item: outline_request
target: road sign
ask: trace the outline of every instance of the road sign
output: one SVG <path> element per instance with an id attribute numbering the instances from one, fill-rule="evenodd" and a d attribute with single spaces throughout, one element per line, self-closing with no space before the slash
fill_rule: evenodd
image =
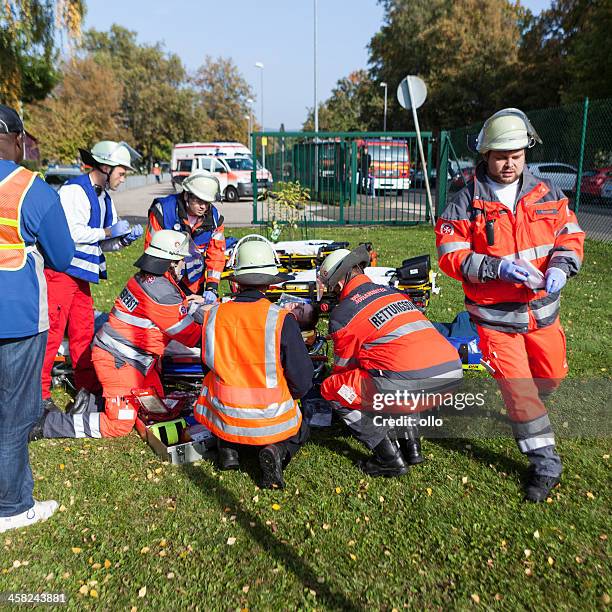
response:
<path id="1" fill-rule="evenodd" d="M 267 145 L 268 140 L 266 136 L 262 136 L 261 141 L 262 146 L 264 147 L 268 146 Z"/>
<path id="2" fill-rule="evenodd" d="M 399 104 L 405 109 L 418 108 L 425 102 L 427 95 L 427 89 L 424 81 L 416 76 L 408 75 L 399 83 L 397 90 L 397 96 Z"/>

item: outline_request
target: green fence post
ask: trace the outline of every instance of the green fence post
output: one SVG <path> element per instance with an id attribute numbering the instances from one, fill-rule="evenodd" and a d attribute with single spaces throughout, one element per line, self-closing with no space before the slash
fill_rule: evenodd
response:
<path id="1" fill-rule="evenodd" d="M 588 111 L 589 101 L 588 97 L 585 96 L 583 110 L 583 117 L 579 160 L 576 185 L 576 192 L 574 212 L 578 212 L 580 200 L 582 174 L 583 170 L 583 163 L 585 146 Z"/>
<path id="2" fill-rule="evenodd" d="M 447 180 L 449 153 L 449 147 L 450 139 L 447 131 L 441 131 L 439 137 L 438 160 L 438 164 L 436 176 L 436 190 L 437 200 L 436 213 L 438 217 L 446 206 L 447 193 L 448 187 Z"/>
<path id="3" fill-rule="evenodd" d="M 257 217 L 257 201 L 258 197 L 257 174 L 257 154 L 256 152 L 257 138 L 255 133 L 252 133 L 251 137 L 252 157 L 253 170 L 252 171 L 252 188 L 253 194 L 252 217 L 252 223 L 255 224 L 258 222 Z"/>
<path id="4" fill-rule="evenodd" d="M 351 174 L 350 197 L 350 205 L 356 206 L 357 202 L 357 142 L 354 138 L 351 141 Z M 342 221 L 344 220 L 344 212 L 342 207 L 340 213 Z"/>

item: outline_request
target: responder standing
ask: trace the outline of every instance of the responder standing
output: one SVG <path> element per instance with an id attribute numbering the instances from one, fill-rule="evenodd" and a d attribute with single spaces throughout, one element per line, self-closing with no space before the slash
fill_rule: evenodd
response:
<path id="1" fill-rule="evenodd" d="M 31 439 L 63 437 L 114 437 L 127 435 L 133 427 L 137 414 L 128 397 L 133 389 L 153 387 L 161 398 L 165 395 L 159 375 L 159 361 L 168 343 L 173 339 L 188 346 L 195 346 L 201 339 L 202 309 L 196 307 L 192 315 L 188 314 L 192 301 L 204 302 L 199 295 L 187 300 L 178 283 L 184 268 L 183 258 L 189 254 L 189 238 L 184 234 L 170 230 L 163 230 L 156 233 L 150 245 L 134 265 L 141 270 L 131 278 L 116 300 L 108 320 L 95 336 L 92 353 L 94 367 L 101 384 L 105 401 L 104 412 L 88 412 L 88 403 L 76 402 L 68 414 L 58 411 L 49 412 L 38 424 L 32 434 Z"/>
<path id="2" fill-rule="evenodd" d="M 559 321 L 560 292 L 570 277 L 578 273 L 583 257 L 584 234 L 562 191 L 547 181 L 535 178 L 525 166 L 525 151 L 541 141 L 525 114 L 518 109 L 508 108 L 495 113 L 485 123 L 477 139 L 477 149 L 484 159 L 477 167 L 474 180 L 453 197 L 437 222 L 436 235 L 440 267 L 446 274 L 462 282 L 467 310 L 477 326 L 482 352 L 500 386 L 519 448 L 530 460 L 530 474 L 526 490 L 526 500 L 536 502 L 544 501 L 553 487 L 559 482 L 562 468 L 548 414 L 541 397 L 555 389 L 567 373 L 565 336 Z"/>
<path id="3" fill-rule="evenodd" d="M 49 324 L 46 303 L 46 284 L 42 267 L 46 265 L 60 271 L 67 268 L 74 254 L 74 246 L 57 194 L 35 174 L 18 165 L 24 159 L 25 133 L 21 119 L 15 110 L 0 104 L 0 284 L 3 293 L 0 302 L 0 533 L 10 529 L 26 527 L 51 516 L 59 506 L 54 500 L 38 501 L 33 499 L 33 482 L 28 453 L 28 433 L 41 414 L 41 371 Z"/>
<path id="4" fill-rule="evenodd" d="M 120 250 L 142 236 L 143 230 L 140 225 L 131 226 L 127 221 L 118 219 L 114 205 L 108 190 L 115 191 L 125 180 L 128 170 L 132 170 L 130 151 L 125 143 L 110 141 L 100 141 L 90 151 L 80 150 L 82 160 L 93 168 L 91 172 L 68 180 L 58 191 L 76 249 L 74 257 L 68 269 L 63 274 L 47 268 L 45 272 L 48 288 L 48 305 L 50 326 L 42 374 L 42 396 L 45 409 L 58 410 L 51 398 L 51 372 L 57 352 L 67 330 L 70 352 L 76 387 L 94 391 L 100 388 L 92 365 L 90 345 L 94 334 L 94 312 L 90 284 L 107 278 L 105 258 L 103 252 Z"/>
<path id="5" fill-rule="evenodd" d="M 145 237 L 145 247 L 149 244 L 155 232 L 161 229 L 171 229 L 188 233 L 192 237 L 191 254 L 185 261 L 186 271 L 183 284 L 189 293 L 203 293 L 206 303 L 212 303 L 217 300 L 219 283 L 225 264 L 225 241 L 223 219 L 213 203 L 219 200 L 220 192 L 218 179 L 206 171 L 197 171 L 186 177 L 182 183 L 183 193 L 169 195 L 160 199 L 155 199 L 149 210 L 149 221 Z"/>
<path id="6" fill-rule="evenodd" d="M 391 287 L 374 284 L 363 272 L 370 260 L 370 254 L 364 245 L 352 251 L 340 249 L 328 255 L 322 263 L 317 276 L 319 300 L 324 290 L 335 293 L 340 301 L 330 314 L 329 331 L 334 344 L 334 363 L 332 374 L 322 383 L 321 392 L 358 440 L 364 443 L 375 454 L 360 467 L 370 476 L 399 476 L 407 472 L 409 464 L 414 465 L 423 462 L 416 423 L 410 422 L 397 428 L 385 424 L 388 414 L 375 412 L 373 398 L 377 393 L 389 399 L 387 406 L 393 405 L 391 399 L 396 392 L 405 392 L 409 399 L 414 398 L 415 402 L 399 402 L 392 410 L 410 417 L 428 407 L 418 402 L 419 393 L 444 393 L 458 386 L 462 378 L 462 366 L 457 352 L 405 295 Z"/>
<path id="7" fill-rule="evenodd" d="M 202 339 L 202 360 L 208 371 L 204 378 L 202 391 L 196 406 L 195 417 L 217 437 L 220 469 L 239 469 L 239 450 L 241 445 L 260 447 L 259 460 L 263 472 L 262 487 L 267 488 L 284 488 L 283 469 L 308 437 L 308 426 L 303 420 L 297 400 L 305 395 L 312 385 L 313 367 L 295 318 L 285 310 L 267 300 L 263 292 L 269 285 L 287 280 L 278 275 L 278 260 L 272 247 L 262 236 L 250 235 L 239 241 L 233 253 L 233 280 L 240 285 L 240 293 L 229 302 L 214 305 L 204 316 Z"/>

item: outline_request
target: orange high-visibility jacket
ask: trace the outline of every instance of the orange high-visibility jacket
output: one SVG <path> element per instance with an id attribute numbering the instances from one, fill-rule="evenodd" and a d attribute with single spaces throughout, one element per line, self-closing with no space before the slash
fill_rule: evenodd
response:
<path id="1" fill-rule="evenodd" d="M 556 320 L 559 310 L 559 293 L 549 294 L 543 290 L 536 292 L 522 284 L 515 284 L 498 280 L 498 270 L 502 259 L 525 259 L 544 273 L 550 266 L 564 270 L 568 277 L 578 273 L 583 257 L 584 234 L 562 191 L 545 181 L 537 179 L 525 168 L 514 214 L 496 199 L 493 191 L 485 179 L 485 164 L 477 166 L 475 180 L 454 196 L 443 212 L 436 225 L 436 238 L 440 268 L 448 275 L 463 282 L 466 308 L 474 321 L 483 326 L 504 331 L 522 333 L 549 325 Z M 487 222 L 493 245 L 487 237 Z"/>
<path id="2" fill-rule="evenodd" d="M 20 220 L 21 206 L 26 195 L 37 175 L 25 168 L 19 167 L 5 178 L 0 184 L 2 188 L 0 198 L 0 270 L 9 271 L 20 270 L 25 265 L 27 258 L 27 252 L 25 243 L 21 235 L 20 226 Z"/>
<path id="3" fill-rule="evenodd" d="M 378 392 L 393 392 L 397 390 L 434 389 L 454 384 L 462 378 L 462 366 L 457 351 L 435 328 L 404 294 L 392 288 L 375 284 L 364 274 L 353 278 L 343 289 L 340 302 L 330 314 L 330 332 L 334 345 L 334 361 L 333 374 L 356 368 L 366 371 L 372 378 Z"/>
<path id="4" fill-rule="evenodd" d="M 302 416 L 297 403 L 290 393 L 281 362 L 280 343 L 283 321 L 288 312 L 264 299 L 253 302 L 229 302 L 216 305 L 204 315 L 202 338 L 202 360 L 209 370 L 204 379 L 202 391 L 196 406 L 195 418 L 221 439 L 236 443 L 252 445 L 265 445 L 284 440 L 296 434 L 300 428 Z"/>
<path id="5" fill-rule="evenodd" d="M 103 348 L 120 359 L 125 361 L 146 375 L 164 351 L 170 341 L 175 340 L 188 346 L 195 346 L 201 338 L 201 327 L 188 312 L 184 294 L 169 275 L 157 276 L 140 272 L 130 279 L 116 300 L 107 321 L 95 336 L 94 345 Z"/>

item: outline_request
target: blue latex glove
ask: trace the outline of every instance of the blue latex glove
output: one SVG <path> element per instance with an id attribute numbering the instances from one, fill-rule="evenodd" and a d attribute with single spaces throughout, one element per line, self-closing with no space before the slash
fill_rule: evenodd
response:
<path id="1" fill-rule="evenodd" d="M 110 230 L 111 238 L 116 238 L 124 235 L 130 233 L 130 223 L 126 220 L 120 219 L 115 224 L 111 226 Z"/>
<path id="2" fill-rule="evenodd" d="M 142 225 L 139 224 L 132 226 L 130 232 L 122 238 L 123 242 L 127 245 L 131 244 L 133 242 L 139 238 L 143 235 L 143 230 Z"/>
<path id="3" fill-rule="evenodd" d="M 214 292 L 210 291 L 205 291 L 202 296 L 204 300 L 204 304 L 212 304 L 217 302 L 217 296 Z"/>
<path id="4" fill-rule="evenodd" d="M 522 267 L 517 265 L 513 262 L 508 260 L 502 260 L 499 268 L 498 275 L 500 280 L 511 283 L 522 283 L 529 277 L 529 271 Z"/>
<path id="5" fill-rule="evenodd" d="M 552 267 L 547 270 L 545 276 L 545 281 L 546 283 L 545 288 L 548 293 L 557 293 L 561 291 L 565 285 L 567 281 L 567 277 L 565 272 L 558 268 Z"/>

